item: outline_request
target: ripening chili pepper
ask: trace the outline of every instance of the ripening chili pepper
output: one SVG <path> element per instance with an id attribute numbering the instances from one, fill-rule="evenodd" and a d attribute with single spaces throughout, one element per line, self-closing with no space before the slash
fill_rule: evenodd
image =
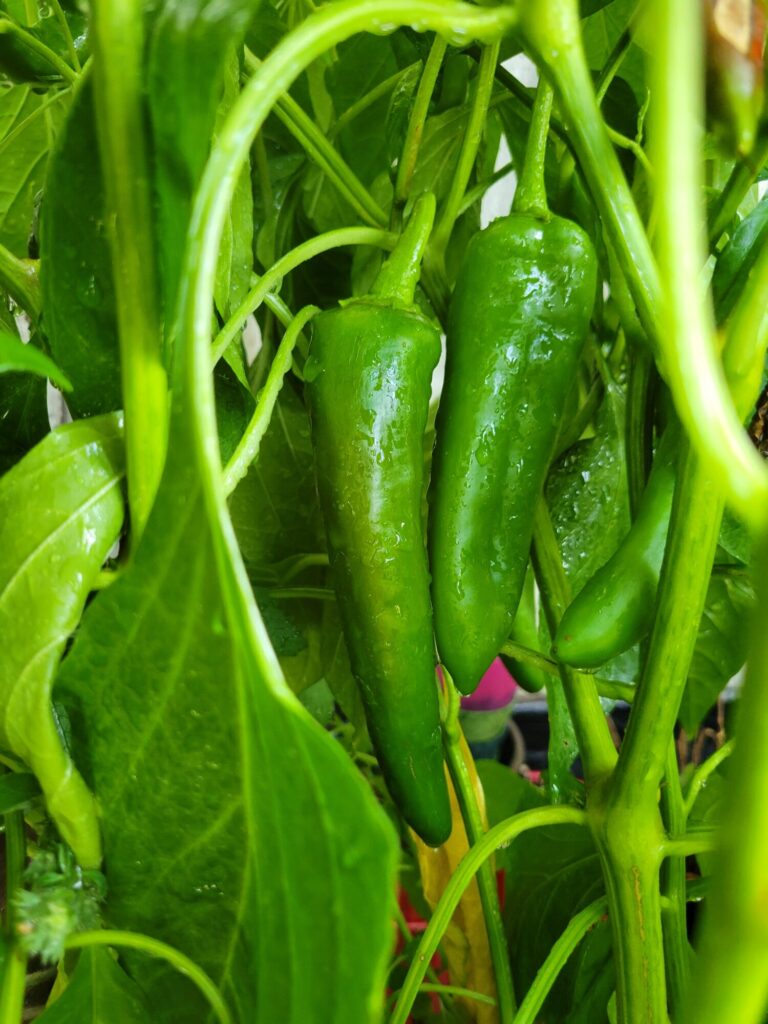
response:
<path id="1" fill-rule="evenodd" d="M 558 627 L 552 651 L 561 662 L 579 668 L 595 668 L 630 648 L 648 633 L 652 624 L 674 493 L 676 457 L 681 437 L 677 425 L 668 427 L 661 440 L 636 518 L 628 534 L 611 558 L 585 585 L 567 609 Z"/>
<path id="2" fill-rule="evenodd" d="M 764 51 L 766 22 L 764 0 L 705 0 L 707 35 L 707 85 L 708 111 L 716 133 L 729 151 L 745 156 L 752 150 L 763 105 Z"/>
<path id="3" fill-rule="evenodd" d="M 431 394 L 431 375 L 441 353 L 439 330 L 412 304 L 421 257 L 434 217 L 434 197 L 422 197 L 395 251 L 382 269 L 371 294 L 322 313 L 314 321 L 310 353 L 305 372 L 319 491 L 329 547 L 331 570 L 352 668 L 361 693 L 371 737 L 388 789 L 408 824 L 430 845 L 441 845 L 451 832 L 451 812 L 444 773 L 428 570 L 422 519 L 424 476 L 423 442 Z"/>
<path id="4" fill-rule="evenodd" d="M 432 477 L 429 540 L 435 627 L 439 654 L 462 694 L 473 690 L 509 635 L 521 594 L 529 556 L 534 512 L 553 453 L 566 399 L 573 385 L 595 298 L 597 262 L 589 237 L 574 223 L 558 217 L 514 213 L 491 224 L 471 239 L 454 291 L 448 321 L 446 377 L 438 415 Z"/>

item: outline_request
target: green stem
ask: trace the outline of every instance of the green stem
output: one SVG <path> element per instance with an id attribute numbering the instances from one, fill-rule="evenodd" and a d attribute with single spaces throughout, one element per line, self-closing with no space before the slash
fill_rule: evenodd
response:
<path id="1" fill-rule="evenodd" d="M 347 201 L 363 220 L 375 227 L 386 227 L 387 215 L 375 201 L 366 188 L 312 119 L 292 97 L 287 93 L 275 103 L 275 114 L 325 174 L 343 198 Z M 250 72 L 255 73 L 263 63 L 246 47 L 245 52 L 245 65 Z"/>
<path id="2" fill-rule="evenodd" d="M 168 387 L 162 359 L 162 333 L 158 305 L 152 187 L 145 128 L 143 48 L 143 4 L 138 0 L 114 3 L 109 0 L 94 0 L 92 11 L 96 113 L 100 155 L 107 194 L 107 223 L 115 224 L 109 236 L 116 295 L 124 406 L 128 491 L 133 543 L 139 540 L 147 521 L 160 479 L 166 451 L 168 410 Z"/>
<path id="3" fill-rule="evenodd" d="M 646 346 L 634 342 L 629 349 L 629 379 L 627 393 L 625 441 L 630 505 L 633 521 L 636 517 L 650 470 L 652 447 L 653 422 L 649 407 L 649 393 L 653 370 L 653 362 Z"/>
<path id="4" fill-rule="evenodd" d="M 768 245 L 764 245 L 749 273 L 747 280 L 726 324 L 726 341 L 723 351 L 723 365 L 739 416 L 743 419 L 751 412 L 756 398 L 760 391 L 765 351 L 768 346 L 768 267 Z"/>
<path id="5" fill-rule="evenodd" d="M 663 777 L 669 739 L 672 734 L 685 684 L 704 606 L 718 537 L 723 505 L 720 491 L 686 443 L 680 464 L 648 655 L 642 674 L 613 784 L 613 800 L 631 806 L 656 793 Z"/>
<path id="6" fill-rule="evenodd" d="M 511 658 L 522 661 L 527 661 L 551 675 L 558 676 L 560 670 L 557 662 L 543 654 L 509 638 L 502 646 L 501 653 Z"/>
<path id="7" fill-rule="evenodd" d="M 709 244 L 714 247 L 738 211 L 740 205 L 749 189 L 768 158 L 768 125 L 763 125 L 753 151 L 748 158 L 741 160 L 735 164 L 727 182 L 710 211 Z"/>
<path id="8" fill-rule="evenodd" d="M 661 868 L 661 894 L 668 902 L 662 912 L 662 924 L 670 1017 L 675 1021 L 679 1020 L 684 1005 L 690 978 L 690 963 L 686 913 L 686 878 L 685 857 L 673 855 L 670 851 Z M 686 820 L 677 754 L 674 738 L 670 738 L 668 743 L 664 785 L 661 790 L 661 809 L 667 835 L 679 835 L 685 832 Z"/>
<path id="9" fill-rule="evenodd" d="M 52 0 L 52 5 L 54 13 L 64 36 L 69 56 L 72 66 L 78 73 L 82 70 L 81 66 L 67 18 L 61 6 L 60 0 Z"/>
<path id="10" fill-rule="evenodd" d="M 768 646 L 764 624 L 768 603 L 768 546 L 763 538 L 759 550 L 757 579 L 758 604 L 754 618 L 753 642 L 735 730 L 738 740 L 728 792 L 726 817 L 720 831 L 720 850 L 700 941 L 698 963 L 685 1022 L 699 1024 L 757 1024 L 764 1019 L 768 993 L 768 921 L 765 910 L 768 905 L 768 688 Z"/>
<path id="11" fill-rule="evenodd" d="M 516 1004 L 509 956 L 499 900 L 495 873 L 490 860 L 484 860 L 478 871 L 477 880 L 485 922 L 495 979 L 500 1019 L 501 1024 L 511 1024 L 514 1016 Z M 443 725 L 444 749 L 450 775 L 458 801 L 470 846 L 475 847 L 486 833 L 472 783 L 463 754 L 461 742 L 461 728 L 459 722 L 460 697 L 446 671 L 445 676 L 445 691 L 447 699 L 447 711 Z"/>
<path id="12" fill-rule="evenodd" d="M 608 906 L 606 898 L 601 897 L 590 904 L 575 915 L 552 946 L 544 962 L 539 969 L 514 1019 L 514 1024 L 535 1024 L 545 1000 L 569 958 L 587 933 L 606 915 Z"/>
<path id="13" fill-rule="evenodd" d="M 500 45 L 498 41 L 494 41 L 483 48 L 472 105 L 459 156 L 458 162 L 442 212 L 434 234 L 434 248 L 442 262 L 474 167 L 485 125 L 486 116 L 493 89 L 495 68 L 498 62 Z"/>
<path id="14" fill-rule="evenodd" d="M 432 993 L 442 996 L 455 996 L 472 1000 L 486 1005 L 493 1006 L 497 1005 L 496 1000 L 491 997 L 477 991 L 449 984 L 435 983 L 430 983 L 426 982 L 419 986 L 419 992 Z M 388 1003 L 394 1002 L 399 995 L 401 990 L 397 988 L 388 998 Z"/>
<path id="15" fill-rule="evenodd" d="M 398 166 L 394 197 L 397 204 L 404 204 L 409 196 L 422 138 L 430 104 L 439 72 L 447 49 L 447 44 L 444 38 L 437 36 L 433 42 L 417 90 L 407 127 L 403 147 Z"/>
<path id="16" fill-rule="evenodd" d="M 19 259 L 4 246 L 0 243 L 0 285 L 13 300 L 27 313 L 31 320 L 36 321 L 40 318 L 42 304 L 39 280 L 36 263 L 32 261 Z"/>
<path id="17" fill-rule="evenodd" d="M 661 852 L 662 858 L 683 858 L 701 853 L 708 853 L 714 851 L 718 845 L 718 833 L 713 829 L 700 829 L 683 835 L 667 837 L 662 844 Z"/>
<path id="18" fill-rule="evenodd" d="M 585 813 L 575 807 L 560 806 L 536 809 L 522 812 L 496 825 L 483 836 L 481 840 L 468 851 L 451 877 L 422 936 L 389 1024 L 405 1024 L 423 979 L 427 966 L 436 951 L 465 890 L 480 867 L 500 846 L 508 844 L 524 832 L 536 828 L 564 824 L 585 825 L 587 821 Z"/>
<path id="19" fill-rule="evenodd" d="M 71 84 L 77 80 L 78 74 L 50 48 L 35 36 L 7 17 L 0 17 L 0 34 L 13 34 L 29 49 L 48 62 L 60 77 Z"/>
<path id="20" fill-rule="evenodd" d="M 118 930 L 101 930 L 76 933 L 68 938 L 65 945 L 65 949 L 79 949 L 91 946 L 105 946 L 131 949 L 165 961 L 194 984 L 205 998 L 220 1024 L 233 1024 L 232 1018 L 219 990 L 206 973 L 184 954 L 163 942 L 140 933 Z"/>
<path id="21" fill-rule="evenodd" d="M 26 854 L 23 813 L 18 810 L 4 815 L 5 830 L 6 890 L 7 909 L 6 914 L 6 935 L 10 944 L 0 989 L 0 1024 L 18 1024 L 22 1017 L 25 994 L 27 955 L 14 932 L 14 896 L 21 887 Z"/>
<path id="22" fill-rule="evenodd" d="M 684 803 L 684 816 L 687 821 L 700 792 L 705 787 L 710 775 L 718 768 L 723 761 L 733 753 L 735 746 L 735 740 L 731 739 L 716 751 L 696 769 L 689 784 Z"/>
<path id="23" fill-rule="evenodd" d="M 429 192 L 420 196 L 416 202 L 411 216 L 393 252 L 384 263 L 373 284 L 370 294 L 408 309 L 413 304 L 417 285 L 420 277 L 422 260 L 433 227 L 436 208 L 436 201 L 433 193 Z"/>
<path id="24" fill-rule="evenodd" d="M 545 177 L 546 153 L 549 130 L 549 126 L 554 94 L 551 84 L 542 75 L 537 89 L 522 172 L 516 190 L 513 203 L 513 212 L 530 214 L 546 220 L 549 214 Z"/>
<path id="25" fill-rule="evenodd" d="M 304 327 L 320 310 L 314 306 L 307 306 L 296 314 L 279 345 L 273 360 L 264 386 L 260 393 L 253 415 L 236 449 L 224 470 L 224 486 L 226 493 L 230 494 L 247 473 L 251 464 L 257 457 L 261 442 L 268 428 L 275 405 L 286 375 L 291 366 L 295 345 Z"/>
<path id="26" fill-rule="evenodd" d="M 350 245 L 361 245 L 376 246 L 391 250 L 397 242 L 397 235 L 377 229 L 362 227 L 352 227 L 333 230 L 316 236 L 291 250 L 278 260 L 258 281 L 221 329 L 213 342 L 212 357 L 215 365 L 241 330 L 247 318 L 255 312 L 270 292 L 277 289 L 285 276 L 308 260 L 333 249 Z"/>
<path id="27" fill-rule="evenodd" d="M 595 682 L 590 676 L 578 675 L 566 666 L 560 665 L 559 670 L 563 688 L 581 753 L 585 779 L 588 788 L 611 774 L 616 763 L 616 752 L 599 698 Z M 557 625 L 571 599 L 570 588 L 562 566 L 562 560 L 550 517 L 544 501 L 540 499 L 535 515 L 533 548 L 536 577 L 551 635 L 555 634 Z"/>
<path id="28" fill-rule="evenodd" d="M 420 62 L 417 61 L 388 77 L 367 93 L 341 114 L 330 130 L 330 137 L 335 138 L 353 121 L 377 102 L 392 91 L 402 79 L 420 66 Z"/>
<path id="29" fill-rule="evenodd" d="M 700 8 L 697 0 L 658 0 L 653 32 L 660 43 L 654 84 L 657 194 L 659 209 L 660 262 L 665 288 L 653 257 L 638 211 L 609 139 L 596 100 L 581 41 L 577 0 L 521 0 L 521 23 L 528 42 L 554 79 L 577 155 L 634 298 L 644 330 L 658 353 L 681 419 L 700 456 L 722 482 L 728 498 L 748 523 L 758 527 L 763 508 L 768 507 L 768 476 L 760 458 L 747 439 L 730 397 L 698 283 L 705 256 L 700 241 L 699 125 L 703 119 L 699 107 L 701 49 Z"/>

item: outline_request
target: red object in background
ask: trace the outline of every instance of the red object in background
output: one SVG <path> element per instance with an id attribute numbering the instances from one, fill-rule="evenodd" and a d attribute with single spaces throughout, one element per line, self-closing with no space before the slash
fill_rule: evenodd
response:
<path id="1" fill-rule="evenodd" d="M 472 694 L 461 699 L 461 706 L 463 710 L 482 712 L 497 710 L 508 706 L 513 700 L 517 687 L 516 682 L 503 663 L 501 659 L 497 657 L 486 671 L 476 689 Z"/>

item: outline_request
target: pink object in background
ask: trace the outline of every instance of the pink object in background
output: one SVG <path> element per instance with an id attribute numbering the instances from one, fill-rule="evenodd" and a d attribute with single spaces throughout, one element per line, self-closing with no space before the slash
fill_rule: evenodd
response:
<path id="1" fill-rule="evenodd" d="M 517 688 L 517 683 L 504 665 L 501 659 L 497 657 L 492 663 L 482 678 L 474 693 L 461 699 L 461 706 L 463 710 L 472 711 L 491 711 L 507 707 L 512 701 Z"/>

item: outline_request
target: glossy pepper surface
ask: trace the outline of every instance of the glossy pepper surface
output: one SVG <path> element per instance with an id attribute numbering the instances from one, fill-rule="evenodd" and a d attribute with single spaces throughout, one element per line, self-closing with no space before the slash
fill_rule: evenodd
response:
<path id="1" fill-rule="evenodd" d="M 332 576 L 353 671 L 361 692 L 370 733 L 387 786 L 407 822 L 429 845 L 440 845 L 451 832 L 451 815 L 443 765 L 428 569 L 422 522 L 424 475 L 423 442 L 430 400 L 432 372 L 441 354 L 438 329 L 416 309 L 376 294 L 320 314 L 315 320 L 306 377 L 319 491 L 329 547 Z"/>
<path id="2" fill-rule="evenodd" d="M 546 220 L 525 214 L 514 214 L 496 221 L 471 240 L 452 298 L 448 327 L 446 377 L 438 415 L 430 503 L 430 555 L 436 636 L 439 654 L 461 692 L 471 693 L 509 634 L 520 597 L 529 556 L 534 512 L 555 446 L 565 400 L 574 381 L 593 306 L 596 286 L 596 258 L 589 238 L 575 223 L 556 217 Z"/>

